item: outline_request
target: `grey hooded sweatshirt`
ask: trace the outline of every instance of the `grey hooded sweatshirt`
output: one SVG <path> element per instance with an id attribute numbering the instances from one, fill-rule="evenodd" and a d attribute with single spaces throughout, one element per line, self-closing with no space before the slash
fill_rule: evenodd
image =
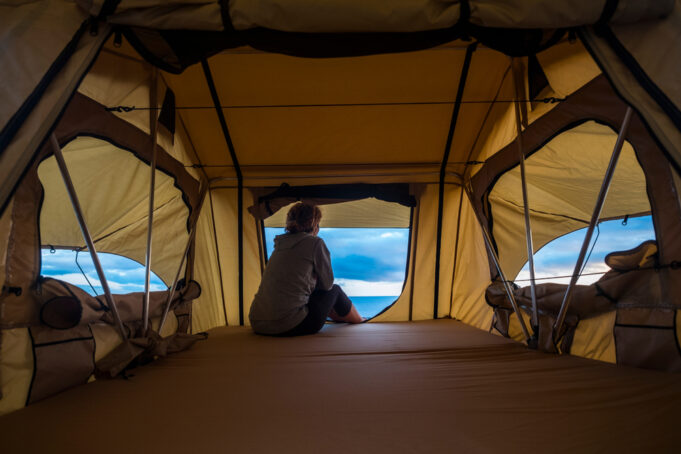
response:
<path id="1" fill-rule="evenodd" d="M 297 326 L 308 314 L 307 304 L 311 294 L 315 289 L 330 290 L 334 279 L 328 250 L 322 238 L 302 232 L 293 234 L 289 233 L 276 236 L 274 240 L 274 250 L 268 262 L 259 287 L 250 309 L 249 318 L 254 331 L 263 334 L 280 334 Z"/>

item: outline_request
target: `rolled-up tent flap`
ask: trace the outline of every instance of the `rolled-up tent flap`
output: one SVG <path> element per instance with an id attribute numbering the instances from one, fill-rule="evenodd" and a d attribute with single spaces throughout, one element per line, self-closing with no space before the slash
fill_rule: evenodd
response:
<path id="1" fill-rule="evenodd" d="M 396 203 L 408 207 L 412 207 L 416 205 L 415 197 L 410 193 L 409 184 L 358 184 L 336 185 L 292 186 L 287 184 L 283 184 L 276 189 L 266 188 L 253 190 L 254 198 L 258 202 L 249 208 L 249 212 L 258 220 L 262 220 L 271 216 L 283 207 L 297 201 L 302 201 L 318 205 L 323 205 L 364 199 L 372 197 L 382 201 Z"/>
<path id="2" fill-rule="evenodd" d="M 486 27 L 519 28 L 563 28 L 594 24 L 605 19 L 618 24 L 636 22 L 660 17 L 670 13 L 675 0 L 626 2 L 583 0 L 560 1 L 552 0 L 474 0 L 460 1 L 418 0 L 391 2 L 389 9 L 383 2 L 333 0 L 320 3 L 312 0 L 268 0 L 256 2 L 249 0 L 232 0 L 228 2 L 174 2 L 174 8 L 167 8 L 165 1 L 145 2 L 145 9 L 131 2 L 119 4 L 109 21 L 115 23 L 165 29 L 185 29 L 220 30 L 220 19 L 232 21 L 224 28 L 233 27 L 236 31 L 262 27 L 279 31 L 313 33 L 402 32 L 414 32 L 449 28 L 463 21 Z M 95 5 L 81 1 L 95 15 L 101 12 Z M 185 21 L 178 27 L 178 17 Z"/>

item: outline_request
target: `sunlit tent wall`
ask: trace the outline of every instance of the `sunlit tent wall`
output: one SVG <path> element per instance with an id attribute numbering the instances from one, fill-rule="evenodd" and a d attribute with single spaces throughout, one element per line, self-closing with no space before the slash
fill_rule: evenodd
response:
<path id="1" fill-rule="evenodd" d="M 324 203 L 325 227 L 411 227 L 405 288 L 394 304 L 371 322 L 453 318 L 524 341 L 516 316 L 486 296 L 491 283 L 501 278 L 493 262 L 497 253 L 505 278 L 513 279 L 527 259 L 518 149 L 527 157 L 530 213 L 535 251 L 555 237 L 586 226 L 628 104 L 635 110 L 602 218 L 613 219 L 652 213 L 656 233 L 655 266 L 646 270 L 652 291 L 629 300 L 629 310 L 614 302 L 601 312 L 568 315 L 570 345 L 562 344 L 562 351 L 607 361 L 679 370 L 678 275 L 680 213 L 677 186 L 681 159 L 680 58 L 681 35 L 679 2 L 418 2 L 397 6 L 388 17 L 379 5 L 332 2 L 312 9 L 304 2 L 227 2 L 132 6 L 125 2 L 36 2 L 0 8 L 3 71 L 0 149 L 0 247 L 1 409 L 5 412 L 91 378 L 97 363 L 121 345 L 110 317 L 77 320 L 67 331 L 48 326 L 40 313 L 52 294 L 40 292 L 40 247 L 86 248 L 55 162 L 53 136 L 63 152 L 97 249 L 145 262 L 151 161 L 157 162 L 151 268 L 170 288 L 180 275 L 172 322 L 163 333 L 167 340 L 225 325 L 244 325 L 264 267 L 263 225 L 277 222 L 252 210 L 284 185 L 301 191 L 280 201 L 282 207 L 296 199 L 329 199 L 307 191 L 321 185 L 339 188 L 332 202 L 355 200 L 357 204 Z M 81 354 L 90 353 L 91 361 L 73 366 L 78 373 L 34 391 L 39 377 L 74 352 L 68 347 L 39 357 L 42 345 L 81 338 Z M 142 295 L 126 296 L 131 311 L 123 318 L 128 334 L 148 349 L 147 335 L 134 326 L 140 321 Z M 410 202 L 376 201 L 373 191 L 342 192 L 363 185 L 380 192 L 394 184 L 405 190 Z M 556 348 L 550 324 L 557 315 L 543 306 L 540 343 L 547 351 Z M 106 300 L 76 296 L 81 305 L 107 314 Z M 638 329 L 633 337 L 622 352 L 614 347 L 616 334 Z M 151 317 L 157 325 L 168 292 L 159 292 Z M 487 250 L 482 229 L 490 232 L 494 254 Z"/>

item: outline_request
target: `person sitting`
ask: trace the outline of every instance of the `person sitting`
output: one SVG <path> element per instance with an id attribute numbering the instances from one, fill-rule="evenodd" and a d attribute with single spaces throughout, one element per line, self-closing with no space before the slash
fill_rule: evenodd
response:
<path id="1" fill-rule="evenodd" d="M 334 279 L 329 252 L 322 238 L 318 237 L 321 210 L 317 206 L 304 203 L 296 203 L 288 212 L 286 222 L 286 233 L 275 237 L 274 242 L 274 249 L 265 269 L 261 282 L 250 309 L 249 318 L 252 328 L 257 334 L 281 336 L 293 336 L 313 334 L 321 330 L 328 316 L 334 321 L 352 323 L 360 323 L 364 321 L 351 301 L 339 285 L 333 284 Z"/>

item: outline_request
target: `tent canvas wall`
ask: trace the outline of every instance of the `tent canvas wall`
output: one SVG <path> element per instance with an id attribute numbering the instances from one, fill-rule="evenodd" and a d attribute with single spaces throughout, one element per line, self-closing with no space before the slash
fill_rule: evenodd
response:
<path id="1" fill-rule="evenodd" d="M 488 286 L 501 277 L 493 262 L 498 254 L 503 275 L 513 277 L 527 259 L 518 166 L 521 152 L 528 162 L 529 219 L 535 234 L 534 252 L 554 237 L 587 225 L 604 170 L 629 105 L 634 112 L 603 218 L 652 213 L 655 226 L 657 253 L 646 294 L 630 289 L 606 311 L 570 320 L 570 346 L 564 352 L 607 361 L 674 370 L 679 362 L 678 231 L 681 222 L 677 184 L 681 161 L 678 68 L 680 2 L 495 2 L 491 1 L 405 2 L 386 12 L 378 3 L 328 2 L 323 6 L 273 0 L 268 2 L 175 2 L 172 7 L 152 2 L 32 2 L 0 7 L 3 76 L 0 145 L 0 284 L 2 411 L 18 408 L 28 401 L 40 375 L 77 351 L 91 358 L 72 367 L 79 372 L 42 389 L 42 396 L 90 379 L 93 370 L 115 356 L 125 365 L 137 354 L 179 349 L 194 333 L 225 325 L 243 325 L 264 266 L 262 219 L 249 212 L 284 183 L 298 192 L 280 200 L 282 205 L 300 197 L 329 199 L 309 188 L 331 186 L 333 199 L 370 201 L 371 192 L 343 192 L 368 184 L 383 195 L 390 185 L 399 185 L 414 202 L 407 210 L 374 208 L 368 226 L 409 226 L 411 238 L 404 290 L 396 302 L 371 322 L 409 321 L 451 317 L 487 331 L 494 324 L 504 334 L 524 341 L 517 315 L 485 300 Z M 97 249 L 146 261 L 147 225 L 153 226 L 150 266 L 170 288 L 156 299 L 175 291 L 174 276 L 182 277 L 165 340 L 140 330 L 142 295 L 114 297 L 140 303 L 124 318 L 120 341 L 111 315 L 64 331 L 48 327 L 40 313 L 54 295 L 41 290 L 40 247 L 87 248 L 54 164 L 52 136 L 63 152 Z M 551 328 L 557 315 L 544 306 L 538 342 L 548 350 L 561 348 Z M 350 226 L 358 217 L 330 203 L 330 226 Z M 150 175 L 156 178 L 152 223 L 147 206 Z M 43 344 L 71 346 L 43 354 Z M 200 283 L 201 295 L 188 291 L 191 280 Z M 163 309 L 149 313 L 156 329 Z M 490 233 L 492 250 L 486 247 L 484 233 Z M 112 310 L 101 297 L 102 312 Z"/>

